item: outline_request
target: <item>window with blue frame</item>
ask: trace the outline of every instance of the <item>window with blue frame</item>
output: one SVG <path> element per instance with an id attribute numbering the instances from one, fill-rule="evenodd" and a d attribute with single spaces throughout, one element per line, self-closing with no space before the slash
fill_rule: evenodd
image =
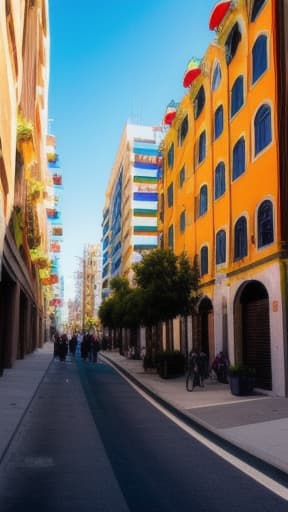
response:
<path id="1" fill-rule="evenodd" d="M 178 134 L 178 143 L 181 147 L 182 145 L 188 132 L 188 115 L 186 115 L 181 124 Z"/>
<path id="2" fill-rule="evenodd" d="M 272 139 L 271 116 L 271 110 L 269 105 L 263 104 L 258 110 L 254 120 L 254 125 L 255 147 L 255 156 L 267 146 L 271 143 Z"/>
<path id="3" fill-rule="evenodd" d="M 221 264 L 226 262 L 226 233 L 224 230 L 220 230 L 216 235 L 216 265 Z"/>
<path id="4" fill-rule="evenodd" d="M 245 141 L 244 137 L 241 137 L 237 142 L 234 147 L 233 150 L 233 159 L 232 166 L 233 164 L 232 173 L 232 180 L 234 180 L 244 173 L 245 169 Z"/>
<path id="5" fill-rule="evenodd" d="M 216 167 L 215 172 L 215 199 L 217 199 L 222 196 L 225 192 L 225 167 L 224 162 L 220 161 Z"/>
<path id="6" fill-rule="evenodd" d="M 172 143 L 168 151 L 167 158 L 168 168 L 172 169 L 174 165 L 174 143 Z"/>
<path id="7" fill-rule="evenodd" d="M 200 135 L 199 139 L 198 154 L 198 162 L 199 164 L 205 159 L 206 155 L 206 131 L 204 130 Z"/>
<path id="8" fill-rule="evenodd" d="M 197 119 L 200 115 L 204 107 L 205 103 L 205 91 L 203 85 L 202 85 L 199 90 L 196 96 L 195 96 L 193 104 L 194 104 L 194 119 Z"/>
<path id="9" fill-rule="evenodd" d="M 244 84 L 243 75 L 239 75 L 241 76 L 238 76 L 234 83 L 232 87 L 231 96 L 231 118 L 239 111 L 242 106 L 244 102 Z"/>
<path id="10" fill-rule="evenodd" d="M 214 116 L 214 140 L 215 140 L 222 134 L 223 130 L 223 123 L 224 119 L 223 114 L 223 105 L 220 105 L 216 110 Z"/>
<path id="11" fill-rule="evenodd" d="M 228 36 L 225 43 L 225 56 L 227 65 L 229 65 L 232 61 L 237 51 L 240 42 L 242 37 L 240 29 L 238 23 L 235 23 Z"/>
<path id="12" fill-rule="evenodd" d="M 201 248 L 200 255 L 200 275 L 202 276 L 208 273 L 208 246 L 204 246 Z"/>
<path id="13" fill-rule="evenodd" d="M 185 210 L 181 212 L 180 217 L 180 232 L 184 233 L 186 226 L 186 214 Z"/>
<path id="14" fill-rule="evenodd" d="M 246 256 L 247 256 L 247 222 L 246 218 L 242 215 L 237 221 L 235 225 L 234 232 L 234 258 L 235 260 L 240 259 Z"/>
<path id="15" fill-rule="evenodd" d="M 222 75 L 221 70 L 221 68 L 219 62 L 217 62 L 214 68 L 212 80 L 212 90 L 215 91 L 217 90 L 221 82 Z"/>
<path id="16" fill-rule="evenodd" d="M 266 2 L 266 0 L 254 0 L 254 1 L 251 14 L 251 21 L 254 22 L 260 13 Z"/>
<path id="17" fill-rule="evenodd" d="M 252 83 L 256 82 L 257 79 L 266 71 L 267 67 L 267 36 L 261 34 L 257 39 L 253 47 L 252 52 Z"/>
<path id="18" fill-rule="evenodd" d="M 201 216 L 207 211 L 208 207 L 208 190 L 207 185 L 203 185 L 200 190 L 199 212 L 199 216 Z"/>
<path id="19" fill-rule="evenodd" d="M 168 188 L 167 191 L 167 201 L 168 207 L 172 207 L 173 205 L 174 200 L 173 187 L 173 183 L 171 183 Z"/>
<path id="20" fill-rule="evenodd" d="M 273 206 L 271 200 L 266 200 L 259 206 L 257 218 L 258 238 L 258 249 L 271 243 L 273 243 L 274 239 L 273 222 Z"/>
<path id="21" fill-rule="evenodd" d="M 179 187 L 182 188 L 185 181 L 185 167 L 184 165 L 180 171 L 179 176 Z"/>
<path id="22" fill-rule="evenodd" d="M 170 225 L 168 229 L 168 248 L 173 250 L 174 246 L 174 229 L 173 225 Z"/>

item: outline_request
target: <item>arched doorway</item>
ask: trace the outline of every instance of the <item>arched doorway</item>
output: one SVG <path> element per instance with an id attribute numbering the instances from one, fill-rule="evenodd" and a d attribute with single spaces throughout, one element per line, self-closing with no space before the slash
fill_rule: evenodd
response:
<path id="1" fill-rule="evenodd" d="M 246 284 L 242 291 L 240 298 L 240 302 L 242 313 L 242 357 L 243 363 L 255 368 L 256 372 L 256 387 L 268 390 L 272 389 L 271 349 L 270 336 L 269 303 L 268 292 L 262 283 L 253 280 Z"/>
<path id="2" fill-rule="evenodd" d="M 199 338 L 200 344 L 199 349 L 207 354 L 209 359 L 209 354 L 213 353 L 213 349 L 212 345 L 213 341 L 213 306 L 211 300 L 205 296 L 201 301 L 198 307 L 199 314 L 200 320 Z"/>

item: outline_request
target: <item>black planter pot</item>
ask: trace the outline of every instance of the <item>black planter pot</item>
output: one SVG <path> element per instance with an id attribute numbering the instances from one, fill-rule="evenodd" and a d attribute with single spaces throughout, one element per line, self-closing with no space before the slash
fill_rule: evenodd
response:
<path id="1" fill-rule="evenodd" d="M 251 375 L 230 375 L 229 377 L 229 381 L 231 392 L 233 395 L 238 396 L 243 396 L 252 394 L 255 384 L 255 376 Z"/>

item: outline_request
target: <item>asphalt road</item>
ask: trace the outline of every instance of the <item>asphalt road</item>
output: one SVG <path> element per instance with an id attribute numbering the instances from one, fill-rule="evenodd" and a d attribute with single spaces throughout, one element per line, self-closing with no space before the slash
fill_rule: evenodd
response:
<path id="1" fill-rule="evenodd" d="M 102 363 L 62 362 L 55 360 L 51 365 L 0 468 L 0 512 L 7 512 L 69 512 L 155 512 L 172 512 L 186 510 L 193 512 L 283 512 L 288 510 L 288 503 L 280 498 L 209 450 L 171 421 L 142 397 L 110 366 Z"/>

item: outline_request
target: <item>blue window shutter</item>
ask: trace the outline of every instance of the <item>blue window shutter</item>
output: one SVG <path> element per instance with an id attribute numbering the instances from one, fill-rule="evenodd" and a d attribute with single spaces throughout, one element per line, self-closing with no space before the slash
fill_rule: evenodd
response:
<path id="1" fill-rule="evenodd" d="M 217 166 L 215 172 L 215 199 L 219 198 L 221 196 L 225 193 L 225 167 L 224 162 L 220 162 Z"/>
<path id="2" fill-rule="evenodd" d="M 271 243 L 274 241 L 273 218 L 273 206 L 270 200 L 263 201 L 258 210 L 257 226 L 258 228 L 258 248 L 262 247 Z"/>
<path id="3" fill-rule="evenodd" d="M 267 146 L 272 140 L 271 117 L 271 110 L 269 106 L 265 104 L 260 107 L 255 117 L 254 123 L 255 141 L 255 156 Z"/>
<path id="4" fill-rule="evenodd" d="M 257 39 L 253 47 L 252 52 L 252 84 L 264 73 L 267 68 L 267 37 L 264 35 L 260 35 Z"/>
<path id="5" fill-rule="evenodd" d="M 208 248 L 207 246 L 203 246 L 201 249 L 200 256 L 200 271 L 201 275 L 204 275 L 208 273 Z"/>
<path id="6" fill-rule="evenodd" d="M 233 117 L 240 109 L 244 102 L 244 93 L 243 86 L 244 82 L 243 80 L 243 76 L 241 75 L 236 79 L 233 85 L 231 95 L 231 117 Z"/>
<path id="7" fill-rule="evenodd" d="M 235 225 L 234 232 L 234 258 L 235 260 L 247 256 L 247 221 L 245 217 L 241 217 L 236 223 Z"/>
<path id="8" fill-rule="evenodd" d="M 233 162 L 232 179 L 234 180 L 244 173 L 245 169 L 245 141 L 244 137 L 241 137 L 237 142 L 234 147 L 233 150 Z"/>
<path id="9" fill-rule="evenodd" d="M 206 153 L 206 131 L 204 131 L 200 134 L 199 141 L 199 148 L 198 163 L 200 163 L 205 159 Z"/>
<path id="10" fill-rule="evenodd" d="M 221 230 L 217 233 L 216 238 L 216 264 L 218 264 L 225 263 L 226 259 L 226 234 L 224 230 Z"/>
<path id="11" fill-rule="evenodd" d="M 200 216 L 204 214 L 207 210 L 208 206 L 208 194 L 207 185 L 203 185 L 200 190 L 200 203 L 199 214 Z"/>
<path id="12" fill-rule="evenodd" d="M 214 122 L 214 138 L 215 140 L 220 136 L 223 131 L 223 106 L 221 105 L 216 109 L 215 113 Z"/>

